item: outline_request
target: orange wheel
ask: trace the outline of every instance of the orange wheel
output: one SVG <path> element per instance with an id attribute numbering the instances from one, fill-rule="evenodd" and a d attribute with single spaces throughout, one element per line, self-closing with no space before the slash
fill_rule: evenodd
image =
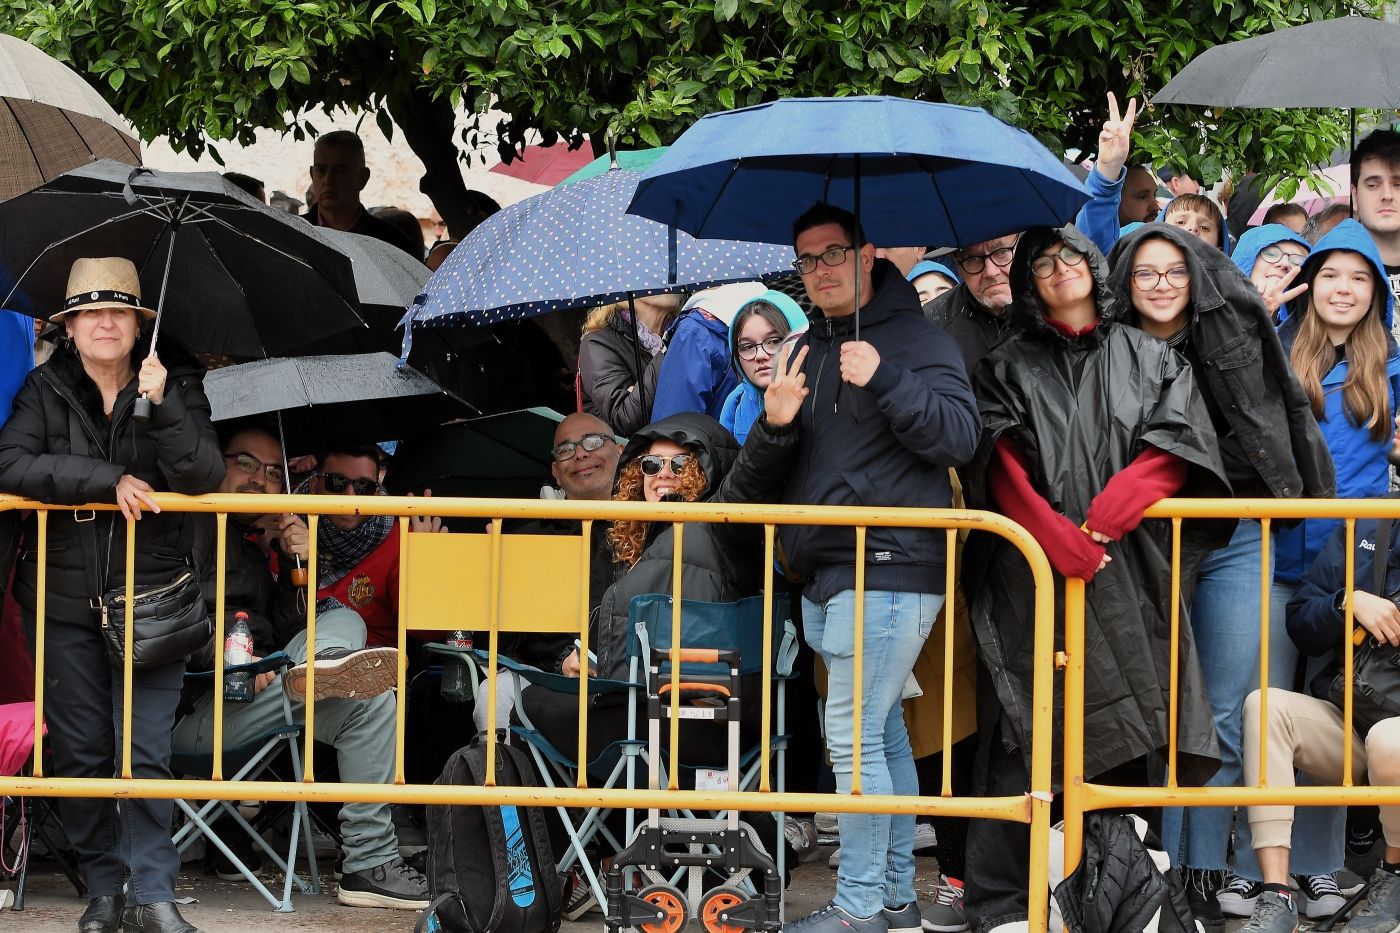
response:
<path id="1" fill-rule="evenodd" d="M 637 928 L 644 933 L 676 933 L 684 927 L 688 918 L 688 910 L 686 900 L 679 890 L 670 885 L 658 884 L 643 888 L 636 896 L 659 909 L 664 914 L 661 919 L 639 924 Z"/>
<path id="2" fill-rule="evenodd" d="M 703 929 L 708 933 L 745 933 L 746 928 L 738 924 L 726 922 L 724 914 L 746 901 L 747 897 L 736 889 L 720 887 L 708 892 L 701 901 L 700 913 Z"/>

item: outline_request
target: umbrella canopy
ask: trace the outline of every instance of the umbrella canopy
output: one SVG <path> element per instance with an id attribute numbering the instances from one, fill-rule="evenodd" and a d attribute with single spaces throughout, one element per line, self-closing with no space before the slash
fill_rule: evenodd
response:
<path id="1" fill-rule="evenodd" d="M 1195 58 L 1152 99 L 1153 104 L 1187 104 L 1253 108 L 1361 108 L 1394 109 L 1400 106 L 1400 24 L 1353 16 L 1294 26 L 1252 38 L 1215 46 Z"/>
<path id="2" fill-rule="evenodd" d="M 541 484 L 549 481 L 554 432 L 563 415 L 546 408 L 531 408 L 483 417 L 443 427 L 427 436 L 405 442 L 398 449 L 386 477 L 386 486 L 395 494 L 431 488 L 435 495 L 478 497 L 537 498 Z"/>
<path id="3" fill-rule="evenodd" d="M 451 254 L 431 279 L 412 317 L 412 329 L 492 324 L 564 309 L 597 306 L 624 299 L 763 277 L 791 270 L 791 246 L 700 240 L 626 212 L 641 175 L 614 169 L 598 177 L 553 189 L 506 208 L 481 223 Z"/>
<path id="4" fill-rule="evenodd" d="M 571 150 L 567 144 L 560 142 L 552 146 L 528 146 L 508 164 L 503 162 L 492 167 L 489 171 L 538 185 L 553 186 L 592 161 L 592 148 L 580 146 Z"/>
<path id="5" fill-rule="evenodd" d="M 404 438 L 452 420 L 470 417 L 477 412 L 467 404 L 412 368 L 400 367 L 394 354 L 382 353 L 268 359 L 211 370 L 203 381 L 215 422 L 281 411 L 289 454 L 315 453 L 337 445 L 357 445 Z"/>
<path id="6" fill-rule="evenodd" d="M 132 165 L 140 165 L 140 146 L 131 128 L 81 76 L 28 43 L 11 35 L 0 34 L 0 199 L 13 197 L 95 159 L 113 159 Z"/>
<path id="7" fill-rule="evenodd" d="M 71 171 L 0 206 L 0 275 L 7 278 L 3 307 L 46 318 L 62 307 L 71 263 L 81 257 L 121 256 L 132 260 L 140 271 L 144 303 L 164 312 L 163 334 L 173 335 L 186 349 L 245 360 L 285 355 L 337 331 L 361 325 L 352 260 L 322 231 L 302 219 L 268 207 L 215 174 L 155 172 L 105 160 Z"/>
<path id="8" fill-rule="evenodd" d="M 1344 203 L 1348 201 L 1350 192 L 1350 165 L 1345 163 L 1328 167 L 1303 180 L 1289 202 L 1301 205 L 1310 215 L 1332 203 Z M 1276 191 L 1261 203 L 1248 220 L 1251 225 L 1260 225 L 1269 208 L 1280 202 Z"/>
<path id="9" fill-rule="evenodd" d="M 615 164 L 619 168 L 630 171 L 643 172 L 668 151 L 669 147 L 657 147 L 643 150 L 626 150 L 598 157 L 557 184 L 566 185 L 598 176 L 606 172 Z"/>
<path id="10" fill-rule="evenodd" d="M 857 212 L 870 242 L 880 246 L 962 246 L 1039 225 L 1060 225 L 1072 218 L 1089 195 L 1058 158 L 1026 132 L 1013 128 L 980 109 L 886 97 L 790 98 L 733 111 L 709 114 L 691 126 L 643 176 L 629 210 L 698 236 L 790 243 L 792 222 L 815 202 L 829 203 Z"/>
<path id="11" fill-rule="evenodd" d="M 390 352 L 398 354 L 402 339 L 399 326 L 405 315 L 405 310 L 422 290 L 431 274 L 427 267 L 399 248 L 375 238 L 328 228 L 317 229 L 351 259 L 359 307 L 365 326 L 350 328 L 307 346 L 302 352 L 320 354 Z"/>

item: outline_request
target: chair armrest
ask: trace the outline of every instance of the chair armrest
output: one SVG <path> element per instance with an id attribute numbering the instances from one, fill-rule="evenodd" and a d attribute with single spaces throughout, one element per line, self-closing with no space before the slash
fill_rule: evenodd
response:
<path id="1" fill-rule="evenodd" d="M 257 675 L 273 671 L 279 671 L 291 667 L 295 662 L 283 652 L 278 651 L 258 660 L 238 665 L 225 665 L 224 670 L 224 675 L 247 672 Z M 185 672 L 185 682 L 195 683 L 212 682 L 214 675 L 214 670 L 209 671 Z"/>

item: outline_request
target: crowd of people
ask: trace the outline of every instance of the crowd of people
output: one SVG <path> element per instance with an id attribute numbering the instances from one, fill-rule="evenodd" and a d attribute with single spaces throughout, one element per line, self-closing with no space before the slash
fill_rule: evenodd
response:
<path id="1" fill-rule="evenodd" d="M 1345 589 L 1346 530 L 1338 519 L 1274 523 L 1268 564 L 1259 520 L 1185 522 L 1177 592 L 1172 590 L 1172 525 L 1143 515 L 1161 497 L 1364 498 L 1389 494 L 1400 426 L 1400 360 L 1393 309 L 1400 282 L 1400 132 L 1376 129 L 1351 154 L 1352 208 L 1314 215 L 1278 204 L 1258 227 L 1243 225 L 1181 172 L 1129 164 L 1135 108 L 1111 101 L 1076 223 L 1035 228 L 948 250 L 871 244 L 851 212 L 820 202 L 793 220 L 794 277 L 613 304 L 588 315 L 578 353 L 575 408 L 554 431 L 549 498 L 987 509 L 1007 515 L 1037 539 L 1058 577 L 1086 580 L 1085 776 L 1105 783 L 1162 784 L 1170 744 L 1182 785 L 1235 786 L 1259 778 L 1259 729 L 1267 730 L 1270 783 L 1340 780 L 1343 718 L 1328 694 L 1345 640 L 1345 613 L 1380 643 L 1400 647 L 1400 557 L 1386 522 L 1357 524 L 1354 590 Z M 976 533 L 950 555 L 943 529 L 868 528 L 862 569 L 851 528 L 781 526 L 781 578 L 806 648 L 788 710 L 796 736 L 812 736 L 811 767 L 796 768 L 788 789 L 819 790 L 824 769 L 838 793 L 884 794 L 938 793 L 937 755 L 957 754 L 957 794 L 1015 796 L 1029 787 L 1034 587 L 1026 561 L 1004 540 Z M 385 456 L 377 446 L 323 450 L 290 476 L 276 432 L 258 421 L 213 425 L 197 362 L 162 342 L 155 357 L 134 265 L 95 256 L 74 263 L 51 354 L 18 385 L 0 436 L 0 491 L 67 506 L 110 501 L 137 524 L 136 587 L 157 586 L 193 569 L 213 610 L 213 518 L 159 510 L 152 492 L 375 496 L 383 491 Z M 319 517 L 314 592 L 292 572 L 310 557 L 304 516 L 230 515 L 224 609 L 247 614 L 256 658 L 283 650 L 294 666 L 258 676 L 253 703 L 224 706 L 225 745 L 280 718 L 284 694 L 299 712 L 314 664 L 318 738 L 333 744 L 342 781 L 392 782 L 398 638 L 398 521 L 352 514 Z M 1018 823 L 841 813 L 834 896 L 827 906 L 784 927 L 802 933 L 1014 930 L 1027 919 L 1028 833 Z M 1217 929 L 1230 914 L 1255 933 L 1286 933 L 1341 906 L 1346 814 L 1343 808 L 1175 808 L 1152 816 L 1195 918 Z M 48 521 L 45 709 L 56 776 L 110 777 L 118 763 L 121 681 L 103 648 L 101 596 L 124 583 L 125 539 L 117 512 L 77 512 Z M 169 802 L 71 798 L 61 806 L 90 900 L 79 930 L 192 931 L 175 906 Z M 674 532 L 669 522 L 595 523 L 589 660 L 566 637 L 502 639 L 501 652 L 548 672 L 624 674 L 632 598 L 671 590 Z M 211 750 L 213 698 L 181 691 L 186 670 L 215 663 L 215 647 L 136 672 L 131 773 L 169 778 L 171 753 Z M 405 825 L 386 804 L 356 803 L 340 810 L 342 904 L 421 909 L 427 882 L 399 853 Z M 691 523 L 685 531 L 684 596 L 731 604 L 762 592 L 762 533 L 753 525 Z M 395 241 L 401 234 L 363 211 L 363 152 L 333 133 L 316 145 L 311 220 Z M 977 715 L 954 730 L 957 750 L 931 747 L 910 694 L 942 695 L 923 665 L 938 625 L 956 626 L 978 676 L 956 699 Z M 1400 815 L 1380 807 L 1382 853 L 1354 930 L 1384 933 L 1400 928 Z M 10 598 L 33 645 L 40 584 L 34 519 L 5 538 Z M 1387 785 L 1400 778 L 1400 726 L 1391 718 L 1354 736 L 1354 773 Z M 575 742 L 578 696 L 526 688 L 518 712 L 566 749 Z M 625 709 L 599 698 L 587 739 L 593 760 L 631 728 Z M 1259 719 L 1261 568 L 1271 576 L 1267 714 Z M 781 835 L 797 859 L 816 854 L 812 815 L 787 814 Z M 941 873 L 933 903 L 918 904 L 914 852 L 936 848 Z M 565 893 L 570 920 L 600 906 L 577 878 Z M 945 612 L 947 562 L 955 560 L 966 619 Z M 580 534 L 577 521 L 512 524 L 507 532 Z M 317 654 L 306 656 L 306 600 L 317 603 Z M 716 745 L 687 724 L 681 759 Z M 491 724 L 478 697 L 476 728 L 508 725 L 509 701 Z M 413 518 L 410 534 L 448 532 L 439 519 Z M 854 641 L 858 576 L 863 578 L 863 641 Z M 155 404 L 148 423 L 132 416 L 138 394 Z M 1170 640 L 1173 601 L 1183 609 L 1179 643 Z M 1174 670 L 1179 700 L 1175 735 L 1168 715 Z M 743 727 L 758 734 L 756 703 Z"/>

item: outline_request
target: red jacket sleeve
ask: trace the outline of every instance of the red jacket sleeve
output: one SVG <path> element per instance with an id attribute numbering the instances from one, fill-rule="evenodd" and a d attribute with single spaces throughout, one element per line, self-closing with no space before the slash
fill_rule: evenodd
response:
<path id="1" fill-rule="evenodd" d="M 1175 494 L 1187 480 L 1188 464 L 1181 458 L 1149 445 L 1133 462 L 1113 476 L 1091 503 L 1086 516 L 1086 527 L 1116 541 L 1138 526 L 1146 509 L 1158 500 Z"/>
<path id="2" fill-rule="evenodd" d="M 1024 455 L 1012 442 L 1004 437 L 998 440 L 988 471 L 989 491 L 994 502 L 1005 515 L 1026 528 L 1044 550 L 1053 568 L 1064 576 L 1092 580 L 1106 551 L 1064 515 L 1055 511 L 1031 483 Z"/>

